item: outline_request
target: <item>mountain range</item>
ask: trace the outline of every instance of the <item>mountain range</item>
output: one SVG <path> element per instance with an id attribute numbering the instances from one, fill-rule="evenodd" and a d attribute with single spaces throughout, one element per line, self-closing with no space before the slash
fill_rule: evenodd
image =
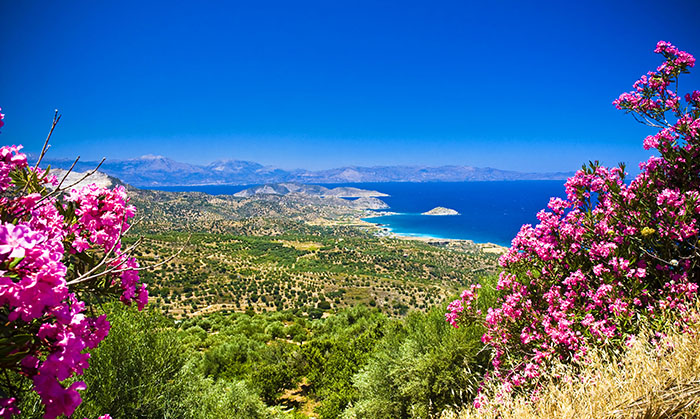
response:
<path id="1" fill-rule="evenodd" d="M 223 160 L 204 165 L 196 165 L 177 161 L 161 156 L 147 155 L 139 158 L 126 160 L 107 160 L 100 166 L 100 171 L 117 178 L 126 183 L 139 187 L 183 186 L 206 185 L 254 185 L 289 182 L 308 184 L 312 183 L 321 184 L 373 182 L 450 182 L 516 180 L 556 180 L 565 179 L 574 173 L 568 172 L 540 173 L 528 173 L 504 170 L 487 167 L 483 168 L 468 166 L 442 166 L 438 167 L 418 166 L 379 166 L 371 167 L 351 166 L 315 171 L 299 169 L 285 170 L 271 166 L 264 166 L 255 162 L 235 160 Z M 55 168 L 68 169 L 74 160 L 45 158 L 42 162 L 42 166 L 49 164 Z M 99 162 L 91 161 L 79 161 L 75 167 L 75 171 L 86 171 L 95 168 Z"/>

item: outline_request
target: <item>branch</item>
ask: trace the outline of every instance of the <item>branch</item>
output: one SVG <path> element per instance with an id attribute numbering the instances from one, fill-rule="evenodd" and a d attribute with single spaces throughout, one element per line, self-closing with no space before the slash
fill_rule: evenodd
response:
<path id="1" fill-rule="evenodd" d="M 108 259 L 110 256 L 121 242 L 122 237 L 135 225 L 141 222 L 142 217 L 134 223 L 130 225 L 124 232 L 119 231 L 119 237 L 101 259 L 100 262 L 87 272 L 83 273 L 82 275 L 71 282 L 81 282 L 80 279 L 90 275 L 103 265 L 119 260 L 119 256 L 108 261 Z M 125 250 L 120 257 L 123 256 L 130 256 L 130 252 L 141 242 L 142 238 L 140 236 L 134 244 Z M 121 229 L 124 223 L 128 221 L 125 216 L 125 218 L 121 223 L 119 228 Z"/>
<path id="2" fill-rule="evenodd" d="M 31 207 L 28 207 L 16 214 L 15 213 L 15 217 L 20 218 L 28 213 L 39 205 L 51 198 L 54 197 L 78 184 L 96 172 L 104 162 L 107 158 L 103 158 L 100 162 L 95 168 L 88 172 L 81 178 L 75 182 L 68 186 L 64 188 L 57 188 L 53 191 L 44 196 L 39 200 Z M 67 174 L 63 177 L 67 176 Z M 77 164 L 77 158 L 76 161 Z"/>
<path id="3" fill-rule="evenodd" d="M 68 286 L 77 284 L 98 278 L 104 276 L 122 273 L 128 271 L 138 271 L 154 269 L 169 262 L 181 254 L 191 237 L 190 234 L 185 244 L 177 252 L 161 262 L 151 265 L 141 266 L 134 268 L 120 268 L 128 261 L 128 257 L 125 258 L 117 264 L 104 271 L 90 275 L 85 274 L 67 283 Z M 136 244 L 133 245 L 128 249 L 133 250 L 142 238 L 139 238 Z M 126 252 L 122 256 L 128 256 Z M 114 260 L 119 260 L 115 258 Z"/>
<path id="4" fill-rule="evenodd" d="M 34 167 L 35 171 L 39 165 L 47 151 L 49 147 L 49 142 L 53 132 L 59 121 L 62 116 L 58 114 L 58 110 L 56 108 L 53 120 L 52 125 L 46 139 L 41 152 L 37 161 Z"/>
<path id="5" fill-rule="evenodd" d="M 67 178 L 68 176 L 72 171 L 80 158 L 80 156 L 78 156 L 73 163 L 69 169 L 68 169 L 56 188 L 57 189 L 61 189 L 61 187 L 63 183 Z"/>

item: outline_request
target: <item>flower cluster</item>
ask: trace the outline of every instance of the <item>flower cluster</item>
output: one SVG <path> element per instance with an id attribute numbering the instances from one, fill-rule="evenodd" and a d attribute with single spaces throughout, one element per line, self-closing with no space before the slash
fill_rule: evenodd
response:
<path id="1" fill-rule="evenodd" d="M 676 93 L 669 88 L 677 79 L 680 74 L 688 73 L 695 63 L 695 58 L 687 52 L 681 51 L 666 41 L 659 41 L 654 52 L 664 55 L 665 60 L 655 71 L 651 71 L 641 77 L 634 85 L 634 90 L 623 94 L 617 99 L 613 103 L 617 108 L 632 112 L 636 112 L 640 115 L 661 123 L 665 122 L 665 114 L 669 111 L 679 116 L 681 112 L 680 105 L 680 99 Z"/>
<path id="2" fill-rule="evenodd" d="M 480 315 L 481 311 L 473 305 L 477 298 L 478 292 L 482 285 L 479 284 L 472 284 L 469 289 L 463 291 L 459 300 L 455 300 L 450 303 L 447 308 L 448 311 L 445 316 L 447 321 L 455 328 L 459 328 L 458 321 L 462 317 L 462 313 L 469 313 L 473 312 L 478 315 Z"/>
<path id="3" fill-rule="evenodd" d="M 503 269 L 498 281 L 499 300 L 484 316 L 486 331 L 481 340 L 494 349 L 492 378 L 501 381 L 506 389 L 531 385 L 553 360 L 573 363 L 583 361 L 592 344 L 615 348 L 633 339 L 640 316 L 658 320 L 663 312 L 671 310 L 683 316 L 697 298 L 700 279 L 700 91 L 685 95 L 685 105 L 675 91 L 678 76 L 694 66 L 694 57 L 662 40 L 655 50 L 665 58 L 664 63 L 634 84 L 635 90 L 614 101 L 615 106 L 634 114 L 636 118 L 661 130 L 644 140 L 644 148 L 656 148 L 660 155 L 640 164 L 641 173 L 629 183 L 625 181 L 624 166 L 607 168 L 595 163 L 585 166 L 565 183 L 567 199 L 551 199 L 548 208 L 536 214 L 540 224 L 523 226 L 506 254 L 499 261 Z M 463 304 L 458 300 L 451 304 L 446 318 L 454 325 L 468 318 L 458 306 Z"/>
<path id="4" fill-rule="evenodd" d="M 104 253 L 114 255 L 108 263 L 115 271 L 120 273 L 120 285 L 122 292 L 120 300 L 126 304 L 136 301 L 140 311 L 148 301 L 148 294 L 145 284 L 138 285 L 139 278 L 137 270 L 138 266 L 136 260 L 122 253 L 121 248 L 121 235 L 129 229 L 128 220 L 134 216 L 135 208 L 128 204 L 125 187 L 119 186 L 111 190 L 91 184 L 70 192 L 65 201 L 76 204 L 75 213 L 78 219 L 69 228 L 72 252 L 82 252 L 91 248 L 100 248 Z"/>
<path id="5" fill-rule="evenodd" d="M 55 180 L 44 170 L 27 167 L 27 159 L 18 146 L 0 147 L 0 319 L 0 367 L 6 371 L 30 379 L 45 408 L 44 418 L 55 418 L 62 415 L 70 416 L 81 401 L 79 390 L 85 390 L 85 383 L 78 380 L 67 386 L 62 382 L 83 373 L 88 366 L 89 354 L 87 350 L 96 347 L 108 334 L 110 325 L 105 316 L 92 317 L 86 314 L 85 297 L 117 295 L 128 305 L 135 300 L 140 309 L 146 304 L 148 295 L 144 285 L 139 283 L 138 263 L 122 250 L 121 236 L 129 227 L 128 221 L 134 214 L 134 207 L 129 205 L 124 188 L 106 189 L 92 185 L 73 190 L 65 197 L 60 196 L 62 191 L 55 189 Z M 17 388 L 0 386 L 0 417 L 9 417 L 19 412 L 16 406 Z"/>

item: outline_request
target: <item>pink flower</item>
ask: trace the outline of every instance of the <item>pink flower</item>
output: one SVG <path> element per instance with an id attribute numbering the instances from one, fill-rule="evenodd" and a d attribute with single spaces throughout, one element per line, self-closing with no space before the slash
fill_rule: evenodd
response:
<path id="1" fill-rule="evenodd" d="M 461 300 L 454 300 L 448 305 L 447 309 L 447 313 L 445 314 L 446 320 L 449 324 L 456 328 L 459 327 L 458 323 L 459 315 L 464 309 Z"/>
<path id="2" fill-rule="evenodd" d="M 138 262 L 122 253 L 121 236 L 128 228 L 128 221 L 134 214 L 134 207 L 129 205 L 124 188 L 107 189 L 91 186 L 73 191 L 68 199 L 76 208 L 75 212 L 51 195 L 35 193 L 23 194 L 23 188 L 16 188 L 10 175 L 14 171 L 23 172 L 22 177 L 34 179 L 33 189 L 38 190 L 51 181 L 41 169 L 28 168 L 25 155 L 19 152 L 22 146 L 0 147 L 0 206 L 4 215 L 0 228 L 0 289 L 0 306 L 8 315 L 1 325 L 4 335 L 37 334 L 30 347 L 22 340 L 10 341 L 17 353 L 27 354 L 16 361 L 15 369 L 33 381 L 34 389 L 45 408 L 44 418 L 69 417 L 81 402 L 80 392 L 86 385 L 79 380 L 66 388 L 62 382 L 83 373 L 88 366 L 88 348 L 95 348 L 108 334 L 110 325 L 104 315 L 95 318 L 86 316 L 86 307 L 69 288 L 68 275 L 73 279 L 81 273 L 67 270 L 73 254 L 93 248 L 110 257 L 103 269 L 115 268 L 115 273 L 102 272 L 108 278 L 99 278 L 81 291 L 93 293 L 92 286 L 118 285 L 125 303 L 136 301 L 140 310 L 147 304 L 148 294 L 145 284 L 139 283 Z M 0 403 L 0 417 L 7 417 L 19 413 L 14 405 L 14 399 L 2 399 Z M 106 288 L 105 293 L 111 293 L 114 288 Z"/>
<path id="3" fill-rule="evenodd" d="M 42 402 L 46 407 L 46 412 L 43 417 L 46 419 L 54 419 L 61 415 L 70 416 L 82 400 L 77 390 L 83 390 L 87 387 L 84 382 L 80 381 L 74 383 L 67 389 L 63 387 L 57 382 L 50 377 L 40 375 L 36 375 L 33 379 L 37 393 L 40 395 Z"/>
<path id="4" fill-rule="evenodd" d="M 37 244 L 41 237 L 38 233 L 34 232 L 26 225 L 21 225 L 5 224 L 0 226 L 0 258 L 5 260 L 19 258 L 24 258 L 27 250 L 31 250 Z"/>
<path id="5" fill-rule="evenodd" d="M 136 300 L 137 300 L 137 307 L 139 311 L 143 310 L 143 309 L 148 302 L 148 292 L 146 288 L 146 284 L 142 284 L 141 287 L 138 292 Z"/>
<path id="6" fill-rule="evenodd" d="M 17 415 L 20 413 L 19 409 L 15 406 L 16 400 L 13 396 L 13 398 L 0 399 L 0 418 L 7 419 L 11 418 L 13 415 Z M 1 116 L 0 118 L 0 128 L 2 125 Z"/>

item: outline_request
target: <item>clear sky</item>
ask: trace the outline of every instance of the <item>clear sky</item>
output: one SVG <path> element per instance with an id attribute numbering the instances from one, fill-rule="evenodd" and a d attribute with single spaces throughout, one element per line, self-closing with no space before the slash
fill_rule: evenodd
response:
<path id="1" fill-rule="evenodd" d="M 667 40 L 700 58 L 700 0 L 566 1 L 361 1 L 212 2 L 89 1 L 51 2 L 1 0 L 0 5 L 0 104 L 6 116 L 0 142 L 24 144 L 28 152 L 39 150 L 55 107 L 64 115 L 53 139 L 52 156 L 123 159 L 153 153 L 200 165 L 219 159 L 244 159 L 285 168 L 319 169 L 349 165 L 470 165 L 529 171 L 569 171 L 594 158 L 611 165 L 623 160 L 634 165 L 649 155 L 640 145 L 648 130 L 610 104 L 641 75 L 661 63 L 653 49 L 658 40 Z M 700 68 L 682 81 L 681 89 L 700 89 Z"/>

